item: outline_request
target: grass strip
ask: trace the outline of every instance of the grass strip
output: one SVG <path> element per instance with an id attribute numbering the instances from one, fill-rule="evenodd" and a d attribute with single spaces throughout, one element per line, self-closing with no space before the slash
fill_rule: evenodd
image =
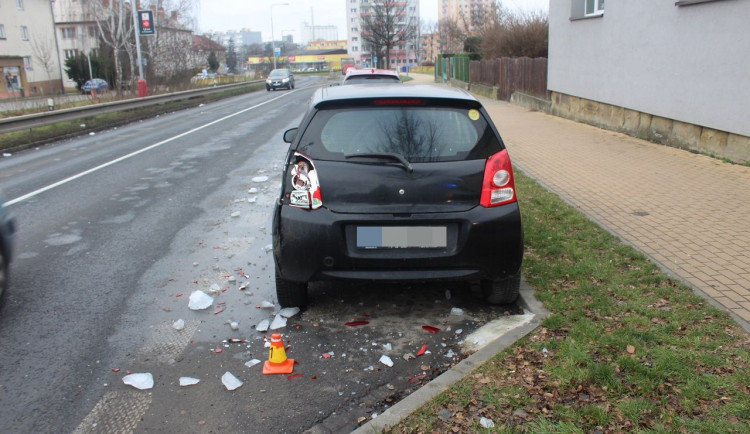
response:
<path id="1" fill-rule="evenodd" d="M 53 140 L 57 140 L 117 126 L 162 114 L 182 110 L 226 98 L 260 90 L 265 88 L 264 82 L 254 84 L 207 95 L 190 97 L 182 100 L 162 103 L 140 108 L 107 113 L 99 115 L 87 116 L 77 119 L 31 129 L 0 134 L 0 150 L 5 150 L 28 147 L 43 144 Z"/>
<path id="2" fill-rule="evenodd" d="M 523 273 L 537 296 L 552 313 L 538 329 L 486 363 L 386 433 L 457 432 L 609 433 L 630 431 L 655 432 L 750 433 L 750 341 L 747 334 L 729 316 L 693 293 L 691 289 L 664 274 L 642 254 L 625 244 L 517 170 L 517 183 L 525 228 L 526 250 Z M 483 417 L 493 420 L 496 428 L 483 428 L 479 421 Z"/>

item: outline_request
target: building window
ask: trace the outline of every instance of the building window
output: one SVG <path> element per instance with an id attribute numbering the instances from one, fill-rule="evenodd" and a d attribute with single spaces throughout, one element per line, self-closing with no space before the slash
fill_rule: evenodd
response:
<path id="1" fill-rule="evenodd" d="M 591 16 L 602 15 L 604 11 L 604 0 L 586 0 L 585 9 L 585 16 Z"/>
<path id="2" fill-rule="evenodd" d="M 0 24 L 0 39 L 6 39 L 5 31 L 4 26 L 3 24 Z"/>
<path id="3" fill-rule="evenodd" d="M 75 57 L 77 54 L 77 50 L 75 49 L 65 49 L 64 52 L 64 57 L 66 60 Z"/>
<path id="4" fill-rule="evenodd" d="M 22 40 L 27 41 L 29 40 L 28 31 L 28 30 L 27 26 L 21 26 L 20 28 L 21 32 L 21 36 Z"/>
<path id="5" fill-rule="evenodd" d="M 352 37 L 351 39 L 353 42 L 357 42 L 358 41 L 358 37 L 354 36 L 356 37 Z"/>
<path id="6" fill-rule="evenodd" d="M 357 11 L 357 8 L 351 8 L 351 12 L 354 13 L 358 12 Z"/>
<path id="7" fill-rule="evenodd" d="M 351 50 L 353 52 L 357 52 L 358 50 L 358 46 L 353 46 Z"/>
<path id="8" fill-rule="evenodd" d="M 98 34 L 98 30 L 97 26 L 89 26 L 88 31 L 88 36 L 91 38 L 96 38 Z"/>
<path id="9" fill-rule="evenodd" d="M 16 1 L 17 7 L 17 9 L 22 10 L 24 10 L 24 7 L 23 0 L 18 0 Z"/>
<path id="10" fill-rule="evenodd" d="M 63 27 L 65 28 L 61 28 L 62 34 L 63 39 L 75 39 L 76 35 L 76 31 L 75 27 Z"/>
<path id="11" fill-rule="evenodd" d="M 23 56 L 24 66 L 24 67 L 28 69 L 32 67 L 32 60 L 31 56 L 25 56 L 24 58 Z"/>

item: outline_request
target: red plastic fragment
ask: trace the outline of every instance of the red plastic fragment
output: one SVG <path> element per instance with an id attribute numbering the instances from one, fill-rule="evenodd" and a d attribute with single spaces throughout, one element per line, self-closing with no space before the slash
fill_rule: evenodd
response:
<path id="1" fill-rule="evenodd" d="M 414 383 L 423 379 L 428 375 L 424 374 L 420 374 L 412 377 L 407 380 L 409 384 L 410 383 Z"/>
<path id="2" fill-rule="evenodd" d="M 183 293 L 177 293 L 176 296 L 178 298 L 183 296 Z"/>
<path id="3" fill-rule="evenodd" d="M 126 371 L 126 375 L 130 375 L 131 373 L 131 371 L 127 370 Z"/>
<path id="4" fill-rule="evenodd" d="M 352 321 L 345 323 L 345 326 L 355 327 L 356 326 L 366 325 L 369 324 L 369 321 L 359 320 L 357 321 Z"/>
<path id="5" fill-rule="evenodd" d="M 427 325 L 423 325 L 422 328 L 430 333 L 435 334 L 439 332 L 440 330 L 441 329 L 431 326 Z"/>
<path id="6" fill-rule="evenodd" d="M 218 302 L 215 311 L 214 310 L 213 314 L 218 314 L 222 312 L 226 309 L 226 303 L 224 302 Z"/>
<path id="7" fill-rule="evenodd" d="M 424 355 L 427 349 L 427 344 L 423 345 L 417 353 L 417 356 L 421 356 Z"/>
<path id="8" fill-rule="evenodd" d="M 119 373 L 120 371 L 120 369 L 118 368 L 111 368 L 111 371 L 115 373 Z"/>
<path id="9" fill-rule="evenodd" d="M 215 349 L 215 353 L 218 354 L 222 353 L 223 351 L 222 347 L 221 346 L 217 346 Z"/>
<path id="10" fill-rule="evenodd" d="M 311 379 L 312 380 L 317 380 L 317 377 L 316 376 L 312 376 Z"/>
<path id="11" fill-rule="evenodd" d="M 327 353 L 323 353 L 322 356 L 325 359 L 329 359 L 331 358 L 331 354 Z"/>
<path id="12" fill-rule="evenodd" d="M 287 378 L 290 380 L 298 378 L 302 378 L 304 376 L 301 374 L 291 374 L 293 375 L 289 375 Z"/>

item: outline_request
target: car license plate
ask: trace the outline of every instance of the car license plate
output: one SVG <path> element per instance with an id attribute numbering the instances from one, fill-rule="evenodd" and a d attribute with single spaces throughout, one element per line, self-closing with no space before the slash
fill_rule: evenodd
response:
<path id="1" fill-rule="evenodd" d="M 444 226 L 418 226 L 396 227 L 387 226 L 383 227 L 358 226 L 357 229 L 357 248 L 445 248 L 447 245 L 447 228 Z"/>

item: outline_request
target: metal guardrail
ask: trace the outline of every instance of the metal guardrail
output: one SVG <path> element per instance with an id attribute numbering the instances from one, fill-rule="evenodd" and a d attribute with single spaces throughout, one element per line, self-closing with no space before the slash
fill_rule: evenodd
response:
<path id="1" fill-rule="evenodd" d="M 0 134 L 39 127 L 92 115 L 137 108 L 200 96 L 258 83 L 262 83 L 265 80 L 254 80 L 244 82 L 199 89 L 184 91 L 162 95 L 158 95 L 99 104 L 93 104 L 87 106 L 19 116 L 0 119 Z"/>

